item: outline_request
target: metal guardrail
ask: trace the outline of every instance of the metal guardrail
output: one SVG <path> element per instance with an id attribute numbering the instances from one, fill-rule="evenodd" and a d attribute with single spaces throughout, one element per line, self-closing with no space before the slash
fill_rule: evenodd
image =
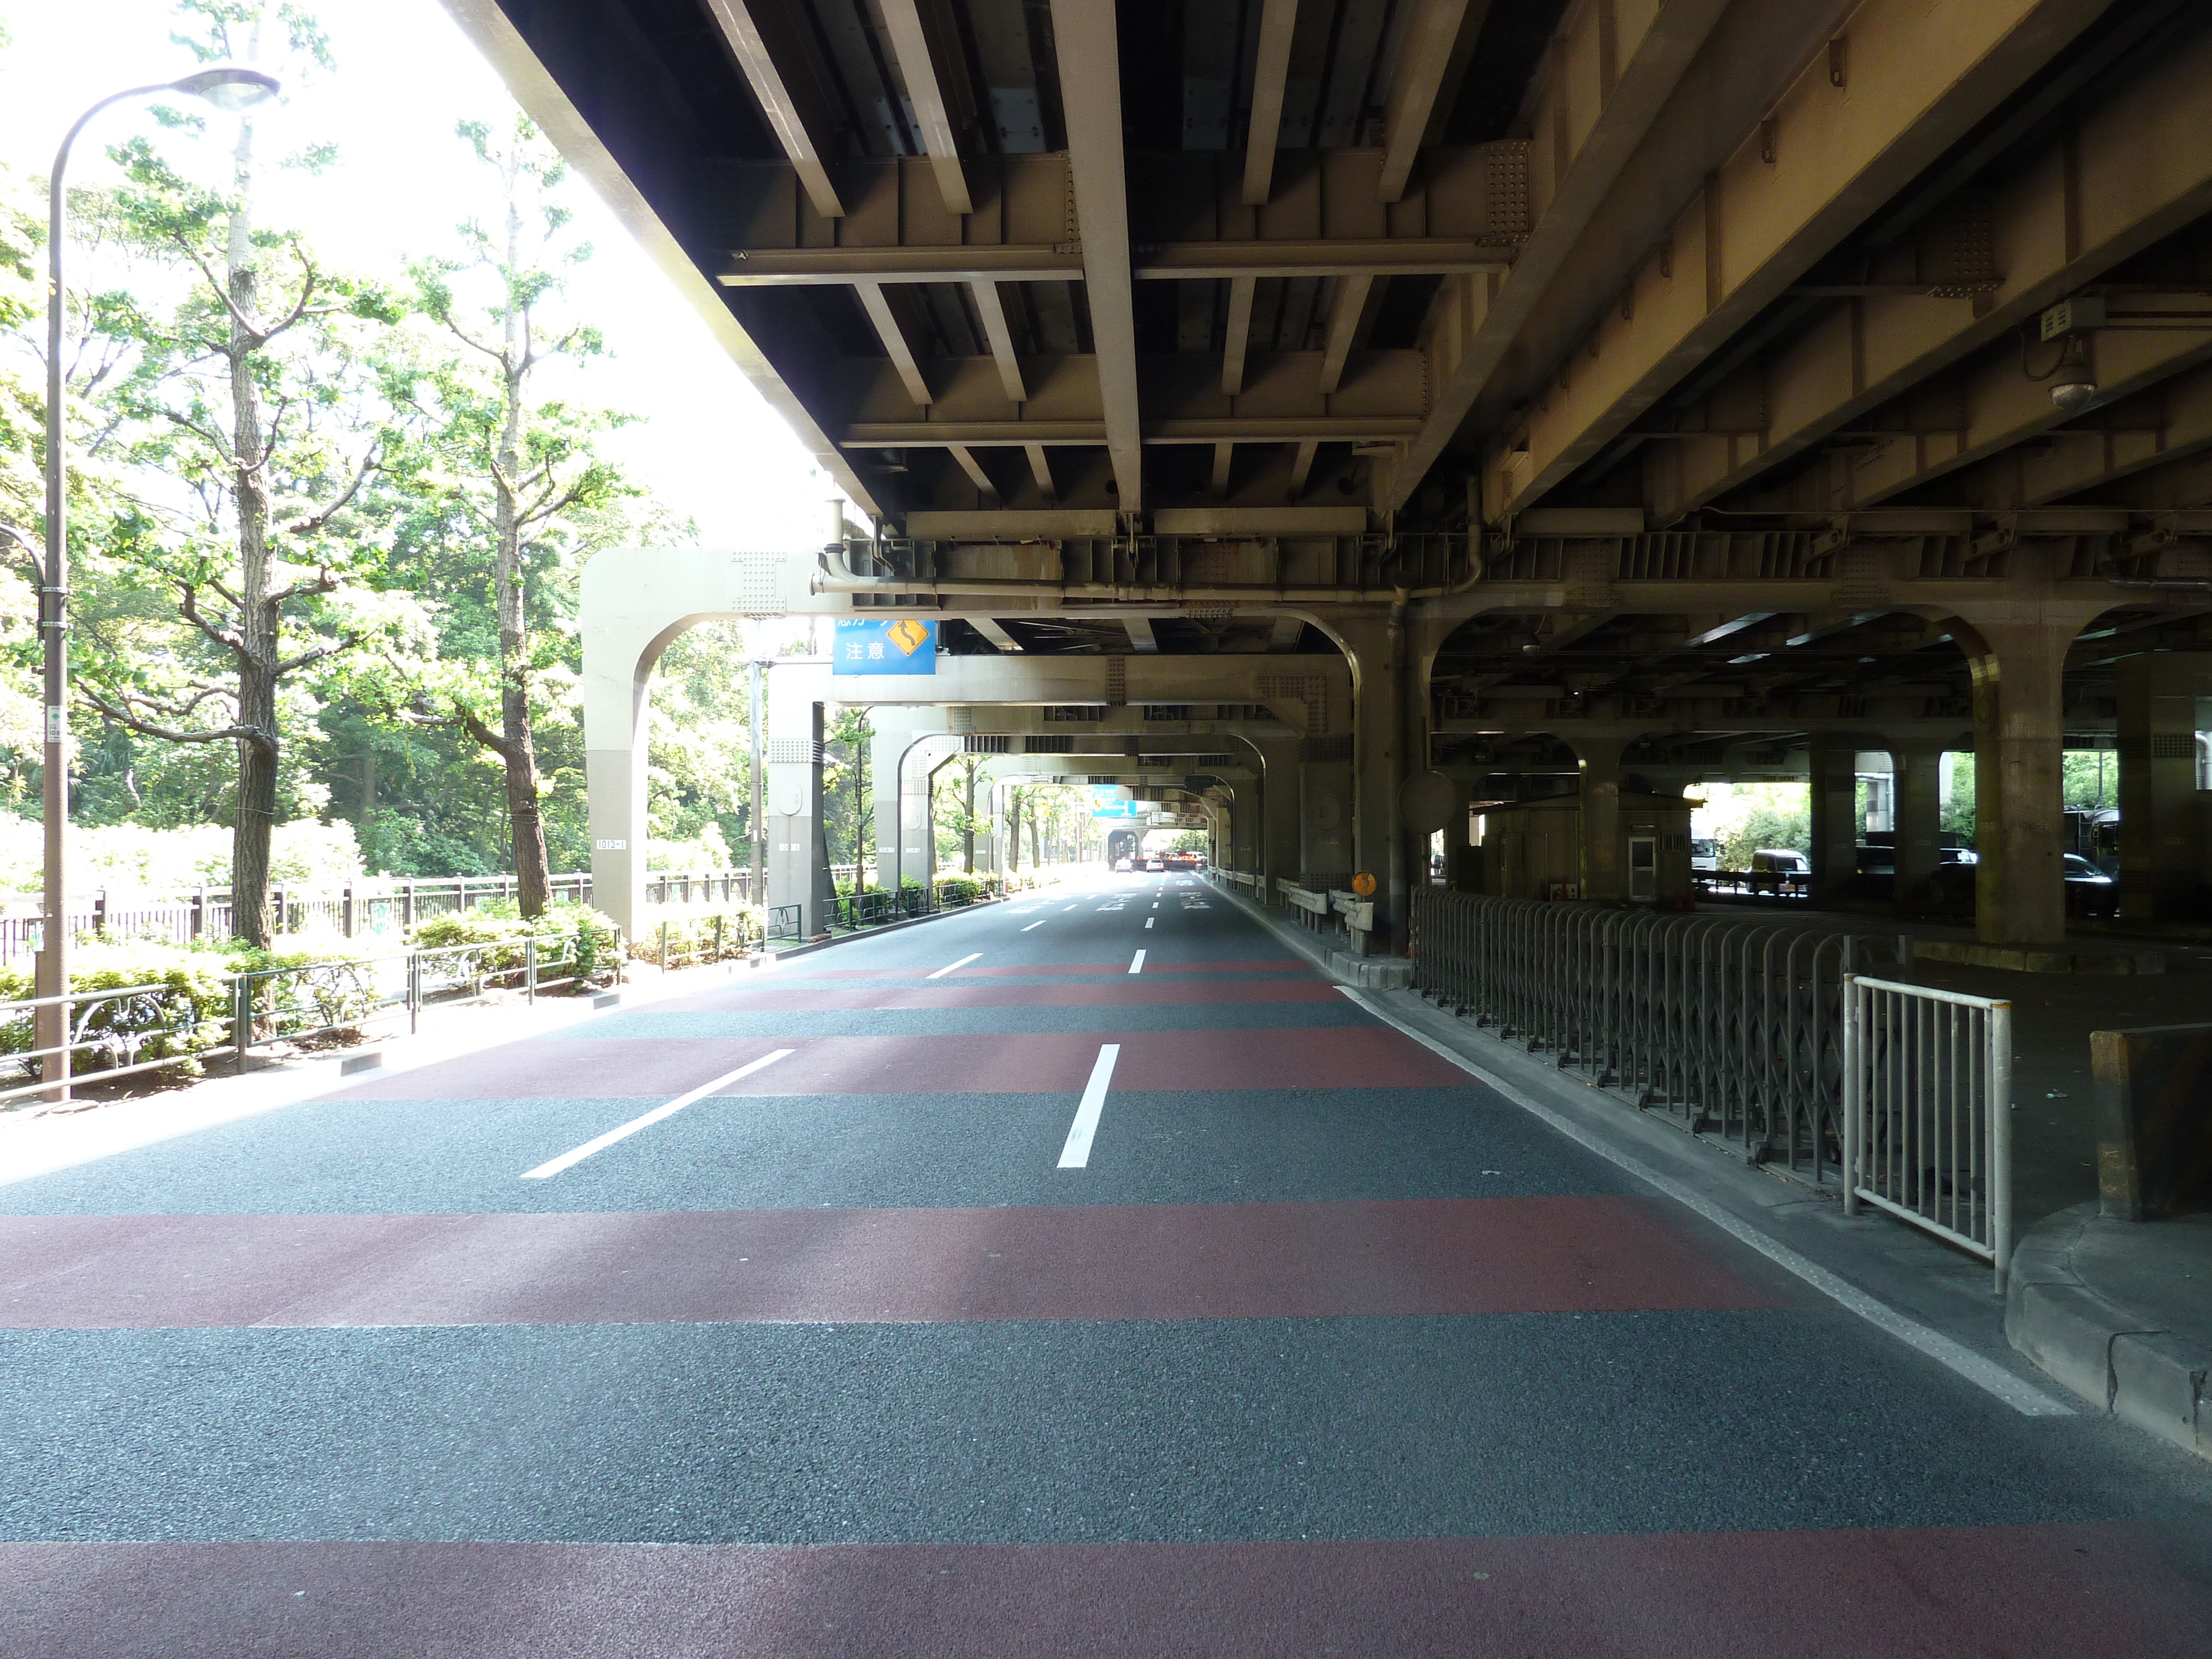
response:
<path id="1" fill-rule="evenodd" d="M 77 1084 L 187 1066 L 227 1049 L 242 1072 L 253 1048 L 362 1031 L 379 1020 L 404 1018 L 411 1034 L 429 1003 L 496 987 L 521 990 L 533 1004 L 538 994 L 589 988 L 617 978 L 622 961 L 620 934 L 596 937 L 574 933 L 406 951 L 284 968 L 183 976 L 164 982 L 0 1002 L 0 1057 L 26 1069 L 35 1079 L 0 1088 L 0 1104 L 33 1097 L 66 1102 Z M 61 1045 L 34 1046 L 35 1009 L 64 1006 L 69 1036 Z M 57 1078 L 36 1077 L 46 1060 L 64 1059 Z"/>
<path id="2" fill-rule="evenodd" d="M 800 937 L 801 905 L 793 904 L 767 907 L 766 939 L 796 939 Z"/>
<path id="3" fill-rule="evenodd" d="M 1844 982 L 1843 1059 L 1844 1198 L 1847 1215 L 1866 1203 L 1991 1262 L 1997 1291 L 2004 1291 L 2013 1249 L 2011 1158 L 2011 1008 L 2007 1001 L 1853 975 Z"/>
<path id="4" fill-rule="evenodd" d="M 1895 958 L 1894 940 L 1775 925 L 1532 900 L 1492 898 L 1420 886 L 1411 892 L 1413 987 L 1429 997 L 1590 1073 L 1644 1109 L 1673 1113 L 1694 1132 L 1718 1136 L 1753 1162 L 1778 1164 L 1818 1183 L 1837 1180 L 1843 1159 L 1843 981 L 1857 969 Z"/>
<path id="5" fill-rule="evenodd" d="M 517 897 L 516 877 L 511 875 L 414 878 L 366 878 L 329 889 L 271 884 L 272 921 L 278 936 L 321 928 L 350 938 L 406 931 L 431 918 Z M 70 928 L 78 935 L 162 939 L 180 945 L 204 938 L 228 938 L 234 930 L 230 889 L 203 886 L 186 893 L 105 890 L 70 898 L 65 912 Z M 743 870 L 654 873 L 647 878 L 645 895 L 647 904 L 750 903 L 750 872 Z M 35 898 L 18 898 L 0 912 L 0 963 L 27 956 L 41 947 L 44 924 Z M 595 891 L 588 872 L 555 873 L 550 878 L 552 902 L 590 904 Z"/>

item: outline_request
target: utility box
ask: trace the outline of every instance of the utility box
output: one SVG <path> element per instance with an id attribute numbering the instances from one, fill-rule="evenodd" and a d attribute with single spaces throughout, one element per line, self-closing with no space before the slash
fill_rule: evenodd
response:
<path id="1" fill-rule="evenodd" d="M 1455 888 L 1499 896 L 1574 899 L 1587 896 L 1582 799 L 1577 793 L 1514 802 L 1477 804 L 1470 811 L 1471 850 L 1480 857 L 1467 860 L 1465 878 L 1455 870 Z M 1694 891 L 1690 863 L 1690 799 L 1623 789 L 1619 797 L 1619 841 L 1614 864 L 1623 873 L 1623 896 L 1631 903 L 1673 908 L 1686 906 Z"/>

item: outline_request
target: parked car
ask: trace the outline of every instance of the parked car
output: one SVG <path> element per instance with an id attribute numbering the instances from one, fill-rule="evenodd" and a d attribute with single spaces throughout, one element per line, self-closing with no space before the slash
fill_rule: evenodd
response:
<path id="1" fill-rule="evenodd" d="M 1802 892 L 1809 888 L 1811 872 L 1808 854 L 1800 851 L 1784 848 L 1768 848 L 1754 850 L 1751 862 L 1750 884 L 1753 892 Z"/>
<path id="2" fill-rule="evenodd" d="M 2062 855 L 2069 912 L 2091 916 L 2111 916 L 2118 915 L 2118 887 L 2115 879 L 2081 854 L 2068 854 Z"/>

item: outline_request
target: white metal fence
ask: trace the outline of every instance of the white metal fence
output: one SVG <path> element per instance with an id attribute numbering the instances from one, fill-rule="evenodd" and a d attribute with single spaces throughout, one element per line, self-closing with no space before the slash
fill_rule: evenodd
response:
<path id="1" fill-rule="evenodd" d="M 363 878 L 331 888 L 274 882 L 270 891 L 275 932 L 280 935 L 323 928 L 352 938 L 405 932 L 425 920 L 516 897 L 516 878 L 508 874 L 481 877 Z M 200 938 L 228 938 L 234 929 L 230 890 L 225 887 L 201 887 L 188 892 L 100 891 L 70 897 L 65 912 L 75 935 L 155 938 L 182 945 Z M 752 902 L 748 870 L 653 873 L 646 878 L 647 903 Z M 27 957 L 40 948 L 43 928 L 39 899 L 28 896 L 0 901 L 0 964 Z M 594 895 L 590 872 L 559 872 L 550 877 L 553 901 L 590 904 Z"/>
<path id="2" fill-rule="evenodd" d="M 1867 1203 L 1992 1262 L 1997 1289 L 2004 1289 L 2012 1250 L 2011 1177 L 2011 1009 L 2006 1001 L 1853 975 L 1845 980 L 1844 1016 L 1844 1190 L 1847 1214 Z"/>

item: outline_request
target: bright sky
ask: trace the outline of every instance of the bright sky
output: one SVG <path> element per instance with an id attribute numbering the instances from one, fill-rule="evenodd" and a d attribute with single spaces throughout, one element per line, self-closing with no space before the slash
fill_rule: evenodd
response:
<path id="1" fill-rule="evenodd" d="M 405 256 L 450 246 L 449 228 L 465 218 L 493 210 L 483 190 L 491 181 L 453 131 L 463 118 L 504 126 L 514 108 L 503 86 L 435 0 L 308 0 L 331 37 L 338 66 L 259 117 L 264 154 L 276 155 L 324 141 L 338 145 L 338 164 L 314 177 L 270 172 L 263 222 L 299 228 L 331 264 L 396 276 Z M 705 545 L 765 549 L 813 546 L 835 489 L 709 335 L 702 323 L 580 181 L 569 198 L 596 256 L 574 276 L 568 293 L 576 314 L 601 326 L 611 352 L 585 374 L 578 396 L 649 417 L 608 439 L 609 451 L 679 514 L 695 519 Z M 45 174 L 65 126 L 96 99 L 130 85 L 172 80 L 193 67 L 188 55 L 167 40 L 173 26 L 168 0 L 0 0 L 11 47 L 0 53 L 0 156 L 20 177 Z M 160 131 L 142 104 L 106 112 L 77 143 L 70 181 L 88 185 L 113 176 L 104 151 L 134 133 Z M 167 141 L 180 164 L 204 145 L 173 134 Z M 208 177 L 218 177 L 219 157 L 209 154 Z"/>

